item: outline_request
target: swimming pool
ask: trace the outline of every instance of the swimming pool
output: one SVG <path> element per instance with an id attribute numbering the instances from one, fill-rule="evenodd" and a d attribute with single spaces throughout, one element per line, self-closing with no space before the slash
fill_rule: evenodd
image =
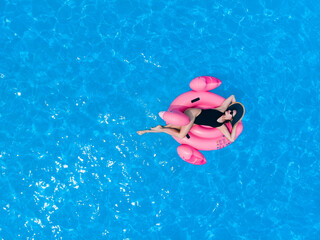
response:
<path id="1" fill-rule="evenodd" d="M 314 1 L 174 1 L 72 1 L 14 1 L 0 0 L 0 87 L 0 239 L 258 239 L 317 239 L 320 233 L 320 190 L 319 101 L 319 4 Z M 208 161 L 206 165 L 196 166 L 183 162 L 176 153 L 177 143 L 169 136 L 162 134 L 137 135 L 135 131 L 164 123 L 158 116 L 159 111 L 166 110 L 175 97 L 188 90 L 190 80 L 200 75 L 210 75 L 221 79 L 222 85 L 213 92 L 225 97 L 233 94 L 246 108 L 243 132 L 233 144 L 218 151 L 202 152 Z"/>

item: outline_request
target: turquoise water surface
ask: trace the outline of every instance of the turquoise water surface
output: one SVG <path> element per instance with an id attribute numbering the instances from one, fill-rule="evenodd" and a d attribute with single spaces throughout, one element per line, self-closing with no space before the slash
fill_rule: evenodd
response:
<path id="1" fill-rule="evenodd" d="M 319 2 L 310 0 L 246 1 L 114 0 L 65 0 L 0 0 L 0 239 L 170 239 L 174 240 L 231 239 L 320 239 L 320 148 L 319 139 L 320 68 L 319 59 L 320 35 Z M 208 162 L 202 166 L 191 165 L 180 159 L 175 149 L 180 145 L 166 134 L 137 135 L 136 131 L 165 123 L 158 116 L 159 111 L 166 110 L 176 96 L 190 90 L 189 83 L 193 78 L 203 75 L 215 76 L 223 82 L 214 92 L 226 98 L 232 94 L 246 107 L 243 132 L 232 145 L 217 151 L 202 151 Z"/>

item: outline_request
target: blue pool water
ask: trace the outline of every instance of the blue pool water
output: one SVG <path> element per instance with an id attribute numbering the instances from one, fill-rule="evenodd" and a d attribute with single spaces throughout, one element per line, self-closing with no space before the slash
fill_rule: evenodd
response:
<path id="1" fill-rule="evenodd" d="M 75 1 L 49 0 L 0 0 L 0 239 L 187 239 L 319 239 L 320 233 L 320 133 L 319 53 L 320 41 L 319 0 L 244 1 L 116 0 Z M 243 133 L 232 145 L 217 151 L 203 152 L 208 161 L 206 165 L 195 166 L 182 161 L 175 151 L 179 144 L 166 134 L 137 135 L 135 131 L 165 123 L 157 116 L 159 111 L 166 110 L 175 97 L 188 90 L 190 80 L 201 75 L 215 76 L 223 82 L 214 92 L 224 97 L 234 94 L 246 107 Z"/>

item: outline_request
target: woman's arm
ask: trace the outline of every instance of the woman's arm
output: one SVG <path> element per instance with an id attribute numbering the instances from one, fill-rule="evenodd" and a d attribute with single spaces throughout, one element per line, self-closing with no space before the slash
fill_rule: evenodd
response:
<path id="1" fill-rule="evenodd" d="M 237 122 L 233 127 L 232 130 L 231 135 L 228 129 L 225 125 L 219 126 L 221 127 L 217 127 L 226 137 L 229 141 L 234 142 L 236 133 L 236 128 L 238 124 Z"/>
<path id="2" fill-rule="evenodd" d="M 232 95 L 226 99 L 221 105 L 220 107 L 216 108 L 218 110 L 222 112 L 225 112 L 229 105 L 232 103 L 236 102 L 235 96 L 233 95 Z"/>

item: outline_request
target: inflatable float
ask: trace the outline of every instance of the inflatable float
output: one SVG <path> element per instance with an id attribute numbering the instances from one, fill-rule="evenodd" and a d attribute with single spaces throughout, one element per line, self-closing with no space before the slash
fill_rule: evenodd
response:
<path id="1" fill-rule="evenodd" d="M 185 126 L 190 122 L 189 117 L 184 114 L 184 111 L 189 108 L 194 108 L 207 109 L 219 107 L 223 103 L 225 99 L 222 97 L 209 91 L 218 87 L 221 83 L 220 79 L 208 76 L 194 78 L 190 83 L 190 87 L 193 91 L 186 92 L 177 97 L 171 104 L 168 111 L 162 112 L 159 113 L 160 117 L 164 119 L 166 123 L 181 126 Z M 198 150 L 217 150 L 226 147 L 232 143 L 216 128 L 213 128 L 208 126 L 194 125 L 183 139 L 174 137 L 175 140 L 181 144 L 177 149 L 179 156 L 185 161 L 192 164 L 201 165 L 206 163 L 206 159 Z M 238 113 L 231 123 L 229 122 L 225 124 L 230 131 L 235 123 L 239 122 L 236 131 L 236 138 L 241 134 L 243 127 L 241 120 L 244 114 L 244 106 L 240 103 L 234 103 L 227 108 L 230 109 L 236 109 Z"/>

